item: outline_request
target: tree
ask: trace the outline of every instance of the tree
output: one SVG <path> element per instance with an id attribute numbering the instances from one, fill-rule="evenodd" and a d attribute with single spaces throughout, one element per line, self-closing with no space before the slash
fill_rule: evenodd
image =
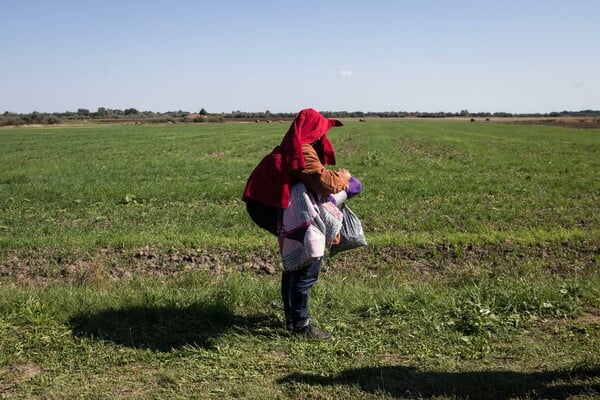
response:
<path id="1" fill-rule="evenodd" d="M 208 115 L 208 113 L 204 108 L 200 108 L 202 109 L 199 112 L 199 114 L 204 116 Z"/>
<path id="2" fill-rule="evenodd" d="M 136 109 L 134 108 L 130 108 L 125 110 L 124 109 L 124 114 L 127 115 L 135 115 L 139 113 L 140 112 Z"/>

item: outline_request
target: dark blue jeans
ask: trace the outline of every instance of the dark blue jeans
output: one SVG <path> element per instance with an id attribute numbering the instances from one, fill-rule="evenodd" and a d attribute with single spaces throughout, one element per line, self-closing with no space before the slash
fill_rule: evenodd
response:
<path id="1" fill-rule="evenodd" d="M 284 272 L 282 274 L 282 282 L 281 289 L 287 328 L 300 329 L 308 324 L 309 314 L 308 315 L 310 291 L 313 285 L 317 282 L 322 262 L 322 258 L 299 270 Z"/>

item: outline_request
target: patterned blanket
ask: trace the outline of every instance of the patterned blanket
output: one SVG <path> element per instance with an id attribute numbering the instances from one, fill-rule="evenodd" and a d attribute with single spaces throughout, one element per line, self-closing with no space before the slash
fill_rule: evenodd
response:
<path id="1" fill-rule="evenodd" d="M 326 197 L 319 199 L 311 192 L 306 187 L 303 183 L 297 183 L 292 188 L 290 194 L 290 206 L 284 210 L 280 228 L 279 242 L 283 263 L 284 271 L 299 269 L 323 257 L 326 247 L 330 247 L 333 240 L 340 231 L 342 225 L 343 213 Z"/>

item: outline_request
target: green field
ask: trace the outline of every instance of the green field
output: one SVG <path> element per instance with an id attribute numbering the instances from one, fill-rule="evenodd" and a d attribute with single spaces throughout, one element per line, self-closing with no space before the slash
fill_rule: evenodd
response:
<path id="1" fill-rule="evenodd" d="M 288 124 L 112 125 L 0 129 L 0 397 L 14 398 L 468 398 L 599 398 L 600 387 L 600 130 L 455 121 L 369 121 L 365 124 L 352 121 L 329 132 L 340 164 L 362 180 L 366 191 L 352 201 L 352 207 L 363 223 L 370 246 L 325 261 L 326 267 L 312 297 L 311 310 L 318 325 L 334 334 L 334 341 L 323 343 L 289 337 L 283 328 L 276 240 L 251 224 L 240 198 L 247 176 L 262 157 L 280 142 Z"/>

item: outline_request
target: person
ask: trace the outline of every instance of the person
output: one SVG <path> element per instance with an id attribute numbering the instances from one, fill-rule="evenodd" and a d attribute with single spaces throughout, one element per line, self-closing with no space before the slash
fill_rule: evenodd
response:
<path id="1" fill-rule="evenodd" d="M 282 216 L 292 200 L 291 191 L 295 184 L 300 182 L 319 198 L 332 195 L 332 200 L 340 199 L 339 193 L 352 189 L 350 196 L 363 189 L 360 182 L 345 169 L 331 170 L 324 166 L 336 164 L 335 150 L 326 133 L 333 127 L 343 126 L 341 121 L 327 118 L 311 107 L 298 113 L 280 144 L 261 160 L 248 179 L 242 198 L 252 220 L 259 226 L 282 239 Z M 309 319 L 309 305 L 310 291 L 318 279 L 322 264 L 322 256 L 299 268 L 282 272 L 281 291 L 287 330 L 294 334 L 320 339 L 331 339 L 331 335 L 315 327 Z"/>

